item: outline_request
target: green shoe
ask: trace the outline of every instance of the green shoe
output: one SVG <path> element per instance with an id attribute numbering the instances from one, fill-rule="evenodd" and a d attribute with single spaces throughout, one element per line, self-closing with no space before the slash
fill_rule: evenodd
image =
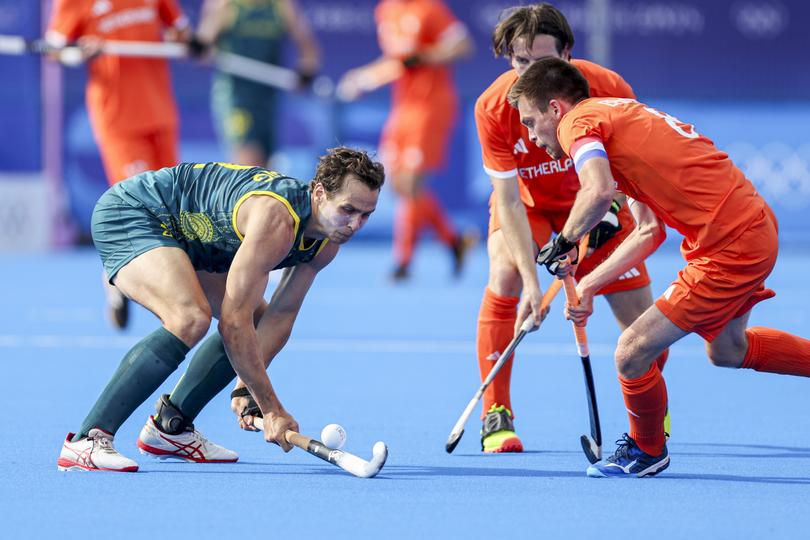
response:
<path id="1" fill-rule="evenodd" d="M 522 443 L 514 430 L 511 411 L 503 406 L 495 404 L 489 409 L 484 420 L 481 432 L 481 439 L 482 451 L 486 453 L 515 453 L 523 451 Z"/>
<path id="2" fill-rule="evenodd" d="M 665 436 L 667 440 L 670 438 L 671 428 L 671 422 L 670 413 L 668 409 L 667 410 L 664 421 L 664 428 Z"/>

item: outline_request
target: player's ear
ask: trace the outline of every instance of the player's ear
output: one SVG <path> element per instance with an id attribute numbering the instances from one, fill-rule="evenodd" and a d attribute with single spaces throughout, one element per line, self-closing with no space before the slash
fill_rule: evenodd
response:
<path id="1" fill-rule="evenodd" d="M 325 198 L 325 188 L 321 182 L 315 182 L 312 188 L 313 195 L 315 200 L 319 201 Z"/>
<path id="2" fill-rule="evenodd" d="M 551 99 L 549 102 L 549 109 L 553 114 L 555 118 L 559 119 L 562 115 L 562 109 L 561 105 L 559 101 L 555 99 Z"/>

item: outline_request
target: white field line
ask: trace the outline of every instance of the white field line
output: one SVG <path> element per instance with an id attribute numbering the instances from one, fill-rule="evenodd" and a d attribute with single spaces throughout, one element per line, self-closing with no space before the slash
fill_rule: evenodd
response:
<path id="1" fill-rule="evenodd" d="M 356 339 L 308 339 L 301 338 L 290 340 L 284 350 L 290 351 L 307 352 L 387 353 L 445 355 L 475 355 L 475 345 L 474 341 L 452 340 Z M 78 350 L 99 349 L 129 349 L 139 341 L 140 337 L 124 336 L 27 335 L 0 335 L 0 349 L 74 349 Z M 545 355 L 576 356 L 576 349 L 572 338 L 570 342 L 549 342 L 523 343 L 520 348 L 520 354 Z M 591 356 L 612 358 L 615 345 L 611 343 L 599 342 L 589 342 Z M 678 355 L 701 356 L 705 354 L 702 347 L 678 345 Z"/>

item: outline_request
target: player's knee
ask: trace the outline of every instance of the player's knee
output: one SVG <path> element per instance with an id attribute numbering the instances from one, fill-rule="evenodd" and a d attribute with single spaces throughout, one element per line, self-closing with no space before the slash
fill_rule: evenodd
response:
<path id="1" fill-rule="evenodd" d="M 498 262 L 491 260 L 490 262 L 489 289 L 502 296 L 518 296 L 522 288 L 522 283 L 520 275 L 514 266 L 502 260 Z"/>
<path id="2" fill-rule="evenodd" d="M 714 344 L 706 343 L 706 351 L 709 359 L 712 364 L 718 367 L 733 368 L 738 368 L 742 365 L 746 350 L 745 347 L 738 344 L 727 344 L 720 346 Z"/>
<path id="3" fill-rule="evenodd" d="M 210 327 L 212 319 L 212 314 L 209 306 L 190 306 L 179 310 L 171 316 L 170 320 L 164 321 L 168 329 L 188 345 L 192 346 L 198 343 L 206 334 Z"/>
<path id="4" fill-rule="evenodd" d="M 614 356 L 617 373 L 624 378 L 633 379 L 642 376 L 647 372 L 654 357 L 645 345 L 644 340 L 631 332 L 626 331 L 620 336 Z"/>

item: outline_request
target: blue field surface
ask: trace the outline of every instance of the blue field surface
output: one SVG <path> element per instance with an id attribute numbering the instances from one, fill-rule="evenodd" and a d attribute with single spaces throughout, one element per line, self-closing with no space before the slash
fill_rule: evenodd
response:
<path id="1" fill-rule="evenodd" d="M 348 245 L 317 281 L 303 308 L 290 342 L 269 369 L 279 397 L 307 434 L 317 437 L 324 425 L 337 421 L 349 432 L 346 450 L 368 459 L 375 441 L 384 440 L 391 450 L 388 462 L 377 479 L 358 479 L 297 449 L 286 455 L 256 434 L 239 431 L 225 391 L 202 412 L 195 425 L 209 438 L 240 453 L 239 463 L 207 465 L 154 461 L 139 454 L 134 442 L 158 394 L 141 407 L 116 435 L 116 448 L 142 465 L 139 474 L 57 473 L 56 460 L 65 434 L 76 429 L 127 349 L 158 325 L 154 316 L 139 308 L 127 333 L 115 333 L 104 320 L 100 262 L 90 249 L 53 254 L 0 256 L 0 291 L 6 308 L 0 316 L 0 407 L 5 411 L 0 449 L 0 538 L 249 538 L 280 539 L 298 535 L 328 539 L 627 538 L 683 539 L 802 538 L 810 528 L 810 440 L 807 380 L 710 366 L 700 340 L 691 336 L 674 346 L 666 371 L 672 417 L 671 466 L 657 479 L 588 479 L 578 437 L 589 430 L 584 384 L 570 326 L 562 317 L 560 297 L 542 328 L 519 347 L 512 380 L 516 425 L 527 451 L 516 455 L 481 455 L 476 414 L 453 456 L 443 448 L 450 429 L 479 385 L 475 352 L 476 316 L 486 280 L 487 259 L 483 250 L 476 251 L 462 280 L 451 280 L 449 256 L 436 245 L 420 247 L 412 281 L 406 285 L 389 284 L 390 254 L 386 244 Z M 778 296 L 755 307 L 751 322 L 810 336 L 809 250 L 784 248 L 769 283 Z M 618 331 L 602 299 L 588 327 L 606 454 L 626 427 L 626 417 L 611 355 Z M 675 248 L 668 244 L 648 261 L 656 295 L 663 291 L 683 264 Z M 181 374 L 182 367 L 160 390 L 168 393 Z"/>

